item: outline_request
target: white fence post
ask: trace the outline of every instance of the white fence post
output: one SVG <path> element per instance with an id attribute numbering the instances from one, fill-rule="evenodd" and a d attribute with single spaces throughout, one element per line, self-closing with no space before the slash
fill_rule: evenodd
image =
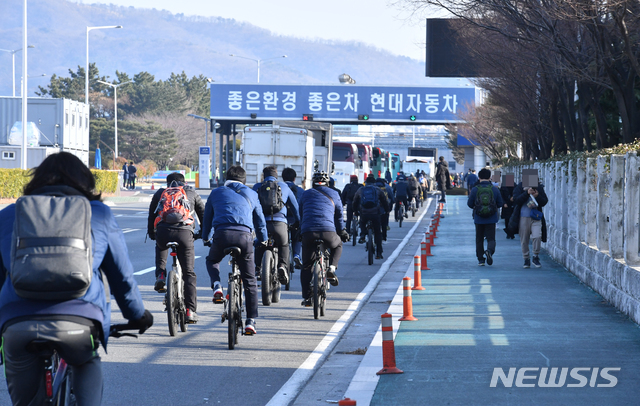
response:
<path id="1" fill-rule="evenodd" d="M 609 218 L 609 254 L 612 258 L 617 259 L 624 257 L 624 210 L 624 194 L 625 172 L 625 164 L 623 155 L 611 155 L 610 160 L 610 171 L 609 194 L 610 207 Z"/>
<path id="2" fill-rule="evenodd" d="M 597 206 L 598 199 L 597 188 L 597 158 L 588 158 L 586 166 L 585 193 L 586 208 L 585 215 L 586 224 L 585 231 L 585 241 L 588 246 L 595 247 L 597 239 L 597 221 L 596 221 L 598 213 Z"/>
<path id="3" fill-rule="evenodd" d="M 597 218 L 596 243 L 599 251 L 608 253 L 609 247 L 608 241 L 609 239 L 609 228 L 608 224 L 609 220 L 610 205 L 609 196 L 609 175 L 608 171 L 609 161 L 608 156 L 597 156 L 597 163 Z"/>
<path id="4" fill-rule="evenodd" d="M 576 180 L 577 176 L 576 172 L 577 160 L 574 159 L 568 162 L 566 183 L 567 187 L 567 192 L 565 193 L 567 205 L 566 215 L 568 224 L 568 232 L 571 237 L 577 238 L 578 233 L 577 208 L 577 193 Z"/>
<path id="5" fill-rule="evenodd" d="M 580 242 L 586 242 L 586 218 L 587 209 L 586 186 L 586 161 L 578 159 L 575 161 L 576 179 L 576 207 L 575 207 L 577 214 L 577 237 Z"/>
<path id="6" fill-rule="evenodd" d="M 562 177 L 561 162 L 555 162 L 554 165 L 555 189 L 555 205 L 554 209 L 555 215 L 555 225 L 558 231 L 562 231 L 562 216 L 563 204 L 562 196 L 563 192 L 562 185 Z"/>
<path id="7" fill-rule="evenodd" d="M 640 222 L 640 160 L 636 153 L 626 153 L 624 204 L 624 258 L 627 265 L 632 266 L 640 265 L 640 258 L 639 256 Z"/>

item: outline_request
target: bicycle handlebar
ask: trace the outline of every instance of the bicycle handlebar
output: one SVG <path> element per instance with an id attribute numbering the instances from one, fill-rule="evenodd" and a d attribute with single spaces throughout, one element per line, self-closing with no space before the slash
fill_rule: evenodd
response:
<path id="1" fill-rule="evenodd" d="M 128 333 L 121 333 L 121 331 L 130 330 L 140 330 L 140 328 L 138 327 L 131 326 L 130 323 L 125 323 L 123 324 L 114 324 L 110 326 L 109 336 L 112 337 L 119 338 L 123 336 L 128 336 L 138 338 L 138 334 Z"/>

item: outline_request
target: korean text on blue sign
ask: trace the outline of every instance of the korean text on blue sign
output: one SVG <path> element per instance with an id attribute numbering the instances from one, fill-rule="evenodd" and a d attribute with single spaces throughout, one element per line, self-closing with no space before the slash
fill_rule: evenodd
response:
<path id="1" fill-rule="evenodd" d="M 199 151 L 200 155 L 209 155 L 210 153 L 210 147 L 201 147 L 203 146 L 199 147 Z"/>
<path id="2" fill-rule="evenodd" d="M 357 121 L 359 116 L 368 115 L 368 120 L 375 121 L 403 122 L 412 121 L 438 123 L 462 121 L 458 115 L 475 103 L 475 88 L 471 87 L 458 88 L 424 87 L 361 86 L 347 85 L 332 86 L 310 85 L 211 84 L 211 118 L 219 120 L 228 119 L 251 119 L 252 114 L 256 118 L 263 120 L 288 119 L 301 120 L 304 114 L 313 114 L 314 120 L 339 122 L 344 121 Z"/>

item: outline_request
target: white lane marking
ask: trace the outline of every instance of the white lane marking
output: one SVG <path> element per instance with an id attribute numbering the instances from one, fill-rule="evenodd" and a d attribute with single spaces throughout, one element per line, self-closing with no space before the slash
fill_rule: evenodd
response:
<path id="1" fill-rule="evenodd" d="M 155 270 L 155 266 L 154 266 L 136 272 L 135 271 L 133 275 L 142 275 L 150 272 Z M 197 259 L 201 258 L 201 256 L 195 256 L 195 259 Z"/>
<path id="2" fill-rule="evenodd" d="M 324 361 L 335 346 L 344 333 L 348 325 L 357 314 L 370 295 L 375 289 L 380 281 L 411 238 L 427 211 L 425 209 L 412 228 L 387 260 L 381 266 L 377 273 L 349 306 L 348 308 L 336 322 L 314 350 L 294 373 L 291 377 L 270 400 L 266 406 L 275 406 L 288 405 L 295 400 L 305 385 Z"/>
<path id="3" fill-rule="evenodd" d="M 128 233 L 141 230 L 142 229 L 137 229 L 125 228 L 124 230 L 123 228 L 123 233 Z"/>

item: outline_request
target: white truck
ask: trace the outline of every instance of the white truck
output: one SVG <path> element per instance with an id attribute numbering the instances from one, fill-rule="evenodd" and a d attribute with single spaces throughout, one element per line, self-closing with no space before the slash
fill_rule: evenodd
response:
<path id="1" fill-rule="evenodd" d="M 242 165 L 247 174 L 247 185 L 250 186 L 261 181 L 263 168 L 269 166 L 276 166 L 279 176 L 285 167 L 293 168 L 297 174 L 296 183 L 306 189 L 311 187 L 313 171 L 317 170 L 331 172 L 332 132 L 332 124 L 322 123 L 305 123 L 286 121 L 288 122 L 276 122 L 271 126 L 247 126 L 244 130 L 242 138 Z"/>

